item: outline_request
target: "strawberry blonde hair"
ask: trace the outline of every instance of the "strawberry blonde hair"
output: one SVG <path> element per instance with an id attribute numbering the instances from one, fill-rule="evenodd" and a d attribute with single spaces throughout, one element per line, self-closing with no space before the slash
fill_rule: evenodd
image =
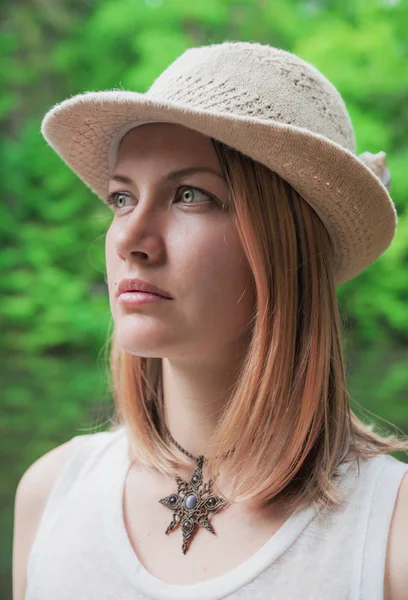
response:
<path id="1" fill-rule="evenodd" d="M 336 487 L 337 467 L 343 463 L 398 451 L 408 451 L 408 442 L 394 435 L 384 436 L 374 432 L 372 424 L 364 424 L 350 408 L 341 336 L 341 323 L 336 294 L 331 239 L 319 216 L 291 185 L 270 169 L 220 142 L 211 139 L 227 181 L 237 230 L 254 278 L 257 302 L 250 323 L 252 335 L 247 352 L 213 436 L 204 475 L 213 479 L 213 494 L 220 494 L 230 502 L 249 501 L 263 508 L 281 498 L 292 511 L 315 502 L 320 505 L 340 505 L 342 498 L 340 489 Z M 113 331 L 107 369 L 115 410 L 112 429 L 125 425 L 135 459 L 149 468 L 174 476 L 181 465 L 191 466 L 191 459 L 184 458 L 165 437 L 161 371 L 162 359 L 134 356 L 119 347 Z M 224 477 L 229 489 L 221 485 Z"/>

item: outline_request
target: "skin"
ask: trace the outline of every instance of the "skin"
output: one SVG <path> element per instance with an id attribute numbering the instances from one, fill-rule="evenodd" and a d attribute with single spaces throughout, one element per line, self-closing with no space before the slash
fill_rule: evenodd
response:
<path id="1" fill-rule="evenodd" d="M 250 339 L 250 318 L 256 299 L 254 282 L 237 233 L 227 187 L 216 153 L 208 137 L 179 125 L 166 123 L 148 123 L 130 130 L 122 140 L 112 174 L 124 176 L 132 180 L 132 184 L 110 180 L 108 192 L 121 192 L 115 197 L 114 216 L 106 235 L 106 260 L 110 307 L 117 331 L 119 344 L 128 352 L 138 356 L 163 358 L 163 388 L 166 423 L 173 436 L 181 446 L 196 456 L 208 453 L 212 434 L 228 397 L 228 388 L 233 382 Z M 116 288 L 121 279 L 133 276 L 139 277 L 167 291 L 174 299 L 129 307 L 117 302 Z M 198 172 L 169 181 L 163 179 L 169 172 L 188 167 L 207 167 L 219 173 Z M 188 189 L 176 191 L 179 186 L 198 187 L 205 192 Z"/>

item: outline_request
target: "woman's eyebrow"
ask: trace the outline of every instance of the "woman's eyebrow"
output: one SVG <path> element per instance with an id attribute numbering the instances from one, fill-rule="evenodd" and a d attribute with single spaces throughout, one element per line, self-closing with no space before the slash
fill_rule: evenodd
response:
<path id="1" fill-rule="evenodd" d="M 170 181 L 179 178 L 183 176 L 190 175 L 199 172 L 208 172 L 220 178 L 225 182 L 224 176 L 219 172 L 208 167 L 188 167 L 183 169 L 175 170 L 170 172 L 161 179 L 164 181 Z M 135 185 L 134 181 L 130 178 L 123 175 L 118 174 L 110 176 L 110 181 L 116 181 L 121 182 L 126 184 Z"/>

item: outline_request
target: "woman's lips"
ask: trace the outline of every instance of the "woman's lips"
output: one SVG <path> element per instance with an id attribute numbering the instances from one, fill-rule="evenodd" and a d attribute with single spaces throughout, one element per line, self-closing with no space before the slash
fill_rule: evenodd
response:
<path id="1" fill-rule="evenodd" d="M 139 278 L 127 278 L 121 280 L 118 287 L 117 291 L 117 295 L 126 292 L 140 292 L 149 293 L 171 299 L 171 295 L 164 290 L 153 284 L 145 281 Z"/>
<path id="2" fill-rule="evenodd" d="M 147 303 L 152 302 L 156 302 L 167 301 L 170 299 L 154 294 L 145 292 L 135 291 L 128 291 L 120 294 L 118 298 L 118 303 L 126 305 L 138 305 Z"/>

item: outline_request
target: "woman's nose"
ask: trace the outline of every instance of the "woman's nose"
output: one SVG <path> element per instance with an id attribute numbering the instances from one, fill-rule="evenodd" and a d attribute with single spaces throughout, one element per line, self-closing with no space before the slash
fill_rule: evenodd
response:
<path id="1" fill-rule="evenodd" d="M 141 252 L 145 254 L 152 255 L 157 252 L 163 238 L 164 214 L 159 208 L 153 197 L 145 195 L 141 200 L 133 203 L 132 209 L 129 213 L 118 218 L 117 223 L 117 229 L 115 229 L 114 243 L 117 251 L 120 255 L 126 257 L 135 252 Z"/>

